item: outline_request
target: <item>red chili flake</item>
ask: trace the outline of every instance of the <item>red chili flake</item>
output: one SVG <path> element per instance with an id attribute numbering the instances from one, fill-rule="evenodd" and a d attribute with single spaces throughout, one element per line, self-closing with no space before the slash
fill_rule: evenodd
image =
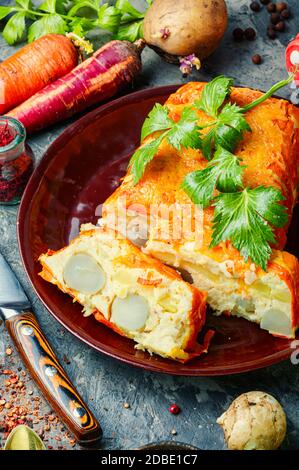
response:
<path id="1" fill-rule="evenodd" d="M 181 412 L 181 408 L 177 405 L 176 404 L 172 404 L 169 408 L 169 412 L 175 415 L 179 414 Z"/>
<path id="2" fill-rule="evenodd" d="M 9 128 L 8 121 L 7 119 L 5 125 L 0 128 L 0 147 L 2 147 L 6 146 L 12 142 L 14 140 L 15 136 L 16 135 L 12 134 L 10 129 Z"/>
<path id="3" fill-rule="evenodd" d="M 0 163 L 0 202 L 10 202 L 20 197 L 31 174 L 33 169 L 33 163 L 30 157 L 24 153 L 15 160 L 8 162 Z"/>

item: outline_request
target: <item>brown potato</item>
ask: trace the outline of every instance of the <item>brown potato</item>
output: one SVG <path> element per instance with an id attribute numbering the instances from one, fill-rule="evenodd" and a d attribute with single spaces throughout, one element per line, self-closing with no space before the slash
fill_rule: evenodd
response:
<path id="1" fill-rule="evenodd" d="M 286 416 L 284 410 L 276 399 L 272 396 L 266 393 L 259 391 L 252 391 L 243 394 L 236 398 L 225 413 L 217 419 L 217 423 L 223 428 L 224 436 L 229 450 L 273 450 L 278 449 L 285 437 L 286 433 Z"/>
<path id="2" fill-rule="evenodd" d="M 218 46 L 226 30 L 228 21 L 226 4 L 224 0 L 155 0 L 147 12 L 144 20 L 143 29 L 144 38 L 149 46 L 165 56 L 166 60 L 176 61 L 178 56 L 183 57 L 194 53 L 199 59 L 203 59 L 209 56 Z"/>

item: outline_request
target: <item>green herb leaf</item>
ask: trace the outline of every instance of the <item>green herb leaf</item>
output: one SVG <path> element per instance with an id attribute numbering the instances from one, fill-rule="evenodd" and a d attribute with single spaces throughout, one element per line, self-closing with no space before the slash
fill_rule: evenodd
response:
<path id="1" fill-rule="evenodd" d="M 143 175 L 147 165 L 154 157 L 158 151 L 160 145 L 166 134 L 164 133 L 156 139 L 147 144 L 143 145 L 135 152 L 131 158 L 129 165 L 130 165 L 133 176 L 134 177 L 133 184 L 137 184 Z"/>
<path id="2" fill-rule="evenodd" d="M 126 24 L 120 24 L 115 37 L 119 40 L 126 40 L 132 42 L 133 42 L 142 37 L 142 27 L 143 23 L 141 19 L 140 21 L 135 22 Z"/>
<path id="3" fill-rule="evenodd" d="M 210 205 L 216 185 L 218 177 L 218 173 L 214 166 L 204 168 L 206 169 L 198 170 L 188 174 L 185 178 L 181 186 L 186 193 L 194 204 L 199 204 L 203 209 Z"/>
<path id="4" fill-rule="evenodd" d="M 70 22 L 69 27 L 71 31 L 71 32 L 78 36 L 83 38 L 84 39 L 85 34 L 93 29 L 94 29 L 94 21 L 90 19 L 84 18 L 76 17 Z"/>
<path id="5" fill-rule="evenodd" d="M 218 190 L 225 193 L 238 191 L 239 189 L 243 188 L 242 177 L 245 167 L 240 164 L 240 159 L 235 155 L 231 153 L 223 148 L 219 146 L 216 151 L 213 159 L 208 165 L 218 169 L 218 173 L 217 184 L 216 186 Z"/>
<path id="6" fill-rule="evenodd" d="M 40 19 L 34 22 L 30 27 L 28 33 L 28 38 L 29 42 L 32 42 L 38 38 L 46 34 L 63 34 L 68 30 L 67 25 L 63 18 L 58 14 L 49 14 L 44 16 Z"/>
<path id="7" fill-rule="evenodd" d="M 286 207 L 279 203 L 285 199 L 282 194 L 278 189 L 273 187 L 269 187 L 259 186 L 251 191 L 251 198 L 255 205 L 256 210 L 260 215 L 262 217 L 269 222 L 275 227 L 280 228 L 284 227 L 288 221 L 288 216 Z"/>
<path id="8" fill-rule="evenodd" d="M 165 131 L 162 136 L 167 139 L 170 145 L 179 150 L 183 147 L 196 149 L 201 148 L 201 142 L 199 130 L 197 123 L 197 113 L 193 108 L 188 107 L 183 110 L 180 120 L 177 122 L 172 121 L 168 116 L 168 109 L 157 103 L 149 114 L 143 126 L 141 134 L 141 141 L 149 135 L 157 131 Z M 135 181 L 138 181 L 142 175 L 147 163 L 154 157 L 153 150 L 155 146 L 156 139 L 148 145 L 142 146 L 142 150 L 141 155 L 145 155 L 148 150 L 149 152 L 149 158 L 142 157 L 143 163 L 143 171 L 138 171 L 138 175 L 142 174 L 138 178 L 135 173 Z M 156 140 L 160 140 L 160 135 Z M 138 160 L 140 158 L 138 153 Z"/>
<path id="9" fill-rule="evenodd" d="M 144 13 L 142 13 L 135 8 L 131 4 L 128 0 L 117 0 L 115 6 L 124 16 L 124 14 L 128 15 L 131 19 L 143 19 L 144 17 Z"/>
<path id="10" fill-rule="evenodd" d="M 229 151 L 233 151 L 239 141 L 243 139 L 243 131 L 252 131 L 244 116 L 241 108 L 234 104 L 229 103 L 225 105 L 216 119 L 211 125 L 211 129 L 206 135 L 202 137 L 202 147 L 204 155 L 210 161 L 212 154 L 213 146 L 216 147 L 219 145 Z"/>
<path id="11" fill-rule="evenodd" d="M 284 87 L 293 82 L 294 78 L 294 74 L 292 74 L 287 78 L 289 79 L 283 80 L 281 81 L 272 86 L 268 91 L 252 102 L 242 108 L 243 113 L 245 113 L 255 107 L 259 105 L 265 101 L 273 95 L 280 89 Z"/>
<path id="12" fill-rule="evenodd" d="M 233 79 L 222 76 L 218 76 L 206 85 L 205 86 L 202 92 L 200 100 L 196 102 L 196 107 L 202 110 L 208 115 L 212 117 L 217 117 L 219 109 L 223 104 L 225 100 L 229 97 L 230 93 L 231 86 L 233 85 Z"/>
<path id="13" fill-rule="evenodd" d="M 231 192 L 239 190 L 243 187 L 242 180 L 242 174 L 245 167 L 240 165 L 240 161 L 238 157 L 234 155 L 222 148 L 218 147 L 214 157 L 208 164 L 206 168 L 202 170 L 198 170 L 187 175 L 183 181 L 182 188 L 194 203 L 199 204 L 204 208 L 210 205 L 214 195 L 215 188 L 222 192 Z"/>
<path id="14" fill-rule="evenodd" d="M 30 5 L 30 0 L 16 0 L 16 5 L 21 7 L 25 9 L 28 9 Z"/>
<path id="15" fill-rule="evenodd" d="M 103 4 L 100 8 L 98 14 L 98 20 L 97 25 L 101 28 L 111 31 L 112 33 L 116 33 L 118 29 L 120 22 L 121 18 L 121 14 L 118 9 L 113 6 L 109 6 L 108 4 Z"/>
<path id="16" fill-rule="evenodd" d="M 212 157 L 212 151 L 214 143 L 215 130 L 212 128 L 208 133 L 201 137 L 201 143 L 203 155 L 204 155 L 206 159 L 210 160 Z"/>
<path id="17" fill-rule="evenodd" d="M 150 112 L 143 125 L 141 133 L 141 141 L 143 141 L 146 137 L 154 132 L 159 131 L 170 129 L 175 123 L 168 116 L 169 110 L 165 107 L 158 103 L 154 107 Z"/>
<path id="18" fill-rule="evenodd" d="M 97 15 L 99 11 L 99 7 L 98 2 L 97 2 L 90 0 L 81 0 L 77 2 L 76 3 L 68 12 L 68 16 L 70 17 L 74 17 L 78 12 L 78 11 L 84 9 L 82 8 L 93 10 Z M 81 18 L 82 18 L 82 16 L 78 16 Z"/>
<path id="19" fill-rule="evenodd" d="M 197 149 L 201 148 L 201 140 L 199 130 L 197 123 L 197 113 L 194 109 L 186 107 L 183 111 L 180 120 L 172 126 L 171 130 L 167 133 L 167 138 L 170 144 L 179 151 L 182 148 L 180 147 Z"/>
<path id="20" fill-rule="evenodd" d="M 26 29 L 25 20 L 25 13 L 23 12 L 18 12 L 11 17 L 6 24 L 6 25 L 2 33 L 4 38 L 9 45 L 12 45 L 22 38 L 24 34 Z"/>
<path id="21" fill-rule="evenodd" d="M 4 6 L 0 6 L 0 20 L 1 20 L 7 16 L 14 11 L 15 11 L 15 8 L 13 7 Z"/>
<path id="22" fill-rule="evenodd" d="M 56 0 L 56 12 L 62 15 L 65 15 L 67 11 L 68 1 L 69 0 Z"/>
<path id="23" fill-rule="evenodd" d="M 270 244 L 275 244 L 275 237 L 271 226 L 280 226 L 286 221 L 285 208 L 279 204 L 283 198 L 280 192 L 274 188 L 259 187 L 254 189 L 245 188 L 242 192 L 220 194 L 216 199 L 214 204 L 215 208 L 213 226 L 213 233 L 211 247 L 214 247 L 223 241 L 230 240 L 232 244 L 240 253 L 246 261 L 250 258 L 252 262 L 266 270 L 268 261 L 271 255 L 272 251 Z"/>
<path id="24" fill-rule="evenodd" d="M 227 103 L 223 108 L 221 112 L 218 117 L 219 123 L 228 125 L 233 128 L 238 132 L 251 131 L 250 127 L 244 116 L 243 110 L 235 104 Z"/>
<path id="25" fill-rule="evenodd" d="M 50 13 L 55 13 L 56 11 L 56 0 L 45 0 L 39 7 L 40 10 Z"/>

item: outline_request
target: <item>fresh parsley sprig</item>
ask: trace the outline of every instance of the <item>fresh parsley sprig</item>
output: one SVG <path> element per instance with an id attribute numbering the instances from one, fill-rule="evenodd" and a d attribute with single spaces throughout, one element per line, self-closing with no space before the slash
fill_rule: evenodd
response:
<path id="1" fill-rule="evenodd" d="M 246 261 L 250 258 L 252 262 L 266 270 L 268 261 L 272 253 L 271 244 L 275 244 L 274 228 L 283 227 L 288 219 L 286 208 L 281 203 L 284 198 L 278 188 L 261 186 L 256 188 L 248 188 L 244 186 L 243 175 L 245 168 L 240 158 L 232 153 L 243 138 L 245 131 L 250 132 L 250 127 L 244 114 L 270 97 L 279 89 L 292 81 L 292 76 L 276 84 L 266 93 L 251 103 L 242 108 L 228 101 L 233 80 L 220 75 L 205 86 L 200 98 L 193 105 L 185 107 L 179 121 L 175 123 L 169 116 L 169 109 L 157 104 L 144 122 L 141 134 L 142 141 L 151 135 L 151 140 L 140 147 L 134 154 L 130 163 L 135 185 L 141 179 L 148 163 L 154 158 L 165 138 L 170 145 L 179 150 L 183 147 L 188 147 L 201 149 L 208 162 L 204 169 L 195 171 L 187 175 L 182 184 L 182 188 L 194 203 L 204 208 L 214 206 L 213 229 L 211 247 L 229 239 L 233 246 L 238 249 Z M 211 119 L 202 123 L 199 111 L 203 111 Z"/>
<path id="2" fill-rule="evenodd" d="M 194 203 L 199 205 L 204 208 L 210 206 L 215 195 L 215 189 L 224 192 L 234 192 L 242 188 L 243 188 L 242 177 L 245 166 L 241 166 L 239 158 L 223 148 L 219 146 L 216 151 L 214 157 L 203 170 L 197 170 L 187 175 L 182 184 L 182 188 Z"/>
<path id="3" fill-rule="evenodd" d="M 285 207 L 279 203 L 284 199 L 280 191 L 277 188 L 261 186 L 253 189 L 246 188 L 239 192 L 231 193 L 222 193 L 215 199 L 214 204 L 215 209 L 213 223 L 213 231 L 211 247 L 215 247 L 221 242 L 229 240 L 232 244 L 240 253 L 246 261 L 250 258 L 252 262 L 259 266 L 265 271 L 267 268 L 267 264 L 272 252 L 270 244 L 274 244 L 276 242 L 273 227 L 283 227 L 287 222 L 288 218 Z"/>
<path id="4" fill-rule="evenodd" d="M 207 129 L 207 133 L 202 136 L 202 150 L 205 157 L 209 160 L 212 158 L 213 148 L 219 145 L 229 151 L 233 150 L 238 142 L 242 139 L 242 134 L 245 130 L 250 131 L 250 127 L 247 122 L 243 114 L 242 108 L 238 107 L 236 104 L 228 103 L 224 105 L 225 100 L 229 98 L 234 80 L 223 76 L 219 76 L 214 79 L 204 87 L 200 99 L 195 102 L 195 107 L 200 110 L 213 119 L 210 123 L 207 123 L 201 127 Z"/>
<path id="5" fill-rule="evenodd" d="M 169 118 L 169 110 L 160 104 L 156 104 L 145 121 L 142 128 L 141 134 L 142 140 L 152 134 L 159 132 L 159 135 L 155 136 L 153 140 L 141 146 L 133 155 L 129 163 L 134 179 L 136 185 L 143 175 L 146 167 L 156 154 L 163 140 L 166 139 L 171 146 L 180 151 L 182 147 L 198 149 L 202 147 L 199 132 L 199 128 L 197 124 L 197 114 L 195 110 L 189 107 L 184 109 L 178 123 Z"/>

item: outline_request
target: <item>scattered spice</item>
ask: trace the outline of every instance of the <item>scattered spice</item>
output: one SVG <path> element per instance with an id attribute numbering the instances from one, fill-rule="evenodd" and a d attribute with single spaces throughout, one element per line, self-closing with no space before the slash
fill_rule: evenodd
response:
<path id="1" fill-rule="evenodd" d="M 276 33 L 273 26 L 274 25 L 270 25 L 267 30 L 267 34 L 270 39 L 272 39 L 272 40 L 276 38 Z"/>
<path id="2" fill-rule="evenodd" d="M 260 4 L 256 1 L 255 1 L 251 3 L 250 6 L 251 10 L 255 12 L 259 12 L 261 8 Z"/>
<path id="3" fill-rule="evenodd" d="M 181 408 L 176 404 L 172 404 L 169 408 L 169 412 L 175 415 L 177 415 L 181 412 Z"/>
<path id="4" fill-rule="evenodd" d="M 272 13 L 276 11 L 276 4 L 275 4 L 271 2 L 271 4 L 270 2 L 267 6 L 267 11 L 270 13 Z"/>
<path id="5" fill-rule="evenodd" d="M 284 19 L 289 19 L 291 15 L 291 13 L 289 9 L 286 9 L 281 12 L 281 17 Z"/>
<path id="6" fill-rule="evenodd" d="M 280 14 L 276 12 L 275 12 L 273 13 L 272 13 L 270 17 L 271 23 L 275 25 L 276 24 L 280 21 Z"/>
<path id="7" fill-rule="evenodd" d="M 241 42 L 244 38 L 244 33 L 243 29 L 239 28 L 235 28 L 232 33 L 233 37 L 234 40 L 238 42 Z"/>
<path id="8" fill-rule="evenodd" d="M 12 353 L 13 352 L 11 348 L 6 348 L 6 352 L 5 350 L 6 354 L 6 355 L 10 356 Z M 0 138 L 1 140 L 1 136 Z"/>
<path id="9" fill-rule="evenodd" d="M 285 2 L 280 2 L 276 4 L 276 9 L 280 14 L 284 9 L 285 11 L 288 7 L 288 4 Z"/>
<path id="10" fill-rule="evenodd" d="M 177 435 L 177 431 L 174 429 L 172 429 L 171 434 L 173 435 Z"/>
<path id="11" fill-rule="evenodd" d="M 130 408 L 130 404 L 126 402 L 123 404 L 123 406 L 125 409 L 129 409 Z"/>
<path id="12" fill-rule="evenodd" d="M 285 31 L 285 22 L 283 21 L 279 21 L 274 27 L 275 30 L 279 32 L 281 32 Z"/>
<path id="13" fill-rule="evenodd" d="M 5 441 L 12 430 L 19 425 L 26 425 L 30 427 L 34 427 L 34 431 L 46 441 L 52 440 L 51 444 L 56 441 L 56 445 L 49 445 L 52 448 L 64 450 L 72 448 L 76 445 L 76 441 L 59 420 L 52 412 L 39 396 L 31 397 L 34 393 L 32 389 L 27 390 L 26 385 L 29 379 L 28 375 L 22 367 L 13 367 L 2 370 L 0 365 L 0 448 L 4 447 Z M 12 354 L 6 357 L 9 362 L 12 367 L 18 358 L 12 349 Z M 53 431 L 45 436 L 45 431 Z M 13 348 L 9 346 L 4 350 Z M 8 380 L 3 380 L 5 376 Z"/>
<path id="14" fill-rule="evenodd" d="M 260 65 L 262 62 L 262 57 L 258 54 L 256 54 L 252 56 L 252 62 L 256 65 Z"/>
<path id="15" fill-rule="evenodd" d="M 70 359 L 64 354 L 63 358 L 64 362 L 68 365 L 71 363 Z"/>
<path id="16" fill-rule="evenodd" d="M 245 28 L 244 35 L 245 33 L 245 38 L 250 41 L 253 41 L 256 37 L 256 30 L 255 32 L 254 28 L 250 27 L 246 29 Z"/>

